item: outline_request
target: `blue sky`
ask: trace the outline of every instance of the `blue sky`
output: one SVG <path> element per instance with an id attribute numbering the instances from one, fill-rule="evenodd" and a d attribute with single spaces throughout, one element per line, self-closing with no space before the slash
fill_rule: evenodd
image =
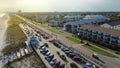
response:
<path id="1" fill-rule="evenodd" d="M 61 11 L 65 12 L 74 11 L 120 11 L 120 0 L 0 0 L 0 11 L 16 11 L 20 9 L 23 11 L 29 12 L 27 11 L 36 12 L 52 12 L 56 11 L 61 12 Z"/>

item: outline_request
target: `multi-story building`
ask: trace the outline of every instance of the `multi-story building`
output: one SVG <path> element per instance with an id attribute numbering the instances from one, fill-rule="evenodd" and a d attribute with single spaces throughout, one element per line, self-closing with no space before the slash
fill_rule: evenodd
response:
<path id="1" fill-rule="evenodd" d="M 96 24 L 104 22 L 111 20 L 110 19 L 104 16 L 100 15 L 86 15 L 84 18 L 79 21 L 71 22 L 69 22 L 64 25 L 66 31 L 73 33 L 79 30 L 77 29 L 79 28 L 76 28 L 83 24 Z"/>
<path id="2" fill-rule="evenodd" d="M 120 21 L 115 21 L 117 22 L 113 22 L 102 24 L 101 27 L 113 29 L 120 30 Z"/>
<path id="3" fill-rule="evenodd" d="M 111 29 L 103 28 L 99 26 L 89 25 L 82 25 L 79 29 L 79 31 L 80 35 L 86 37 L 84 38 L 89 38 L 90 40 L 99 41 L 103 42 L 104 43 L 113 47 L 119 47 L 120 49 L 120 31 L 118 30 Z"/>

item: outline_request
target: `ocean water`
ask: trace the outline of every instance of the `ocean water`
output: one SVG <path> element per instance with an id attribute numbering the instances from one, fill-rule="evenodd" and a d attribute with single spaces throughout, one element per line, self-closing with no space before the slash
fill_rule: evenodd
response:
<path id="1" fill-rule="evenodd" d="M 8 25 L 7 24 L 7 23 L 9 19 L 8 15 L 7 15 L 4 13 L 0 13 L 0 57 L 2 55 L 1 51 L 6 45 L 6 40 L 5 42 L 6 37 L 5 33 Z M 2 68 L 2 61 L 0 61 L 0 68 Z"/>

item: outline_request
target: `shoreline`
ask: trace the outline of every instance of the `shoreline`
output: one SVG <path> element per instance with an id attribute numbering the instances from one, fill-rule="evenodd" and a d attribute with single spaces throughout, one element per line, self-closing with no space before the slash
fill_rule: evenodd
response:
<path id="1" fill-rule="evenodd" d="M 0 45 L 0 53 L 4 47 L 8 45 L 7 44 L 6 41 L 7 43 L 6 38 L 6 31 L 8 26 L 9 16 L 6 14 L 2 16 L 0 16 L 0 20 L 3 20 L 1 21 L 0 22 L 1 24 L 2 22 L 1 26 L 0 24 L 1 28 L 0 32 L 1 30 L 0 38 L 0 42 L 1 40 Z M 4 16 L 5 16 L 5 17 L 4 18 Z M 6 19 L 6 20 L 5 21 L 5 19 Z M 4 23 L 4 24 L 3 25 L 3 23 Z"/>
<path id="2" fill-rule="evenodd" d="M 7 46 L 6 41 L 6 31 L 8 26 L 9 16 L 6 14 L 1 14 L 0 17 L 0 33 L 1 31 L 0 38 L 0 56 L 1 56 L 4 54 L 1 52 L 4 47 Z M 2 68 L 3 64 L 2 65 L 2 61 L 0 61 L 0 68 Z"/>

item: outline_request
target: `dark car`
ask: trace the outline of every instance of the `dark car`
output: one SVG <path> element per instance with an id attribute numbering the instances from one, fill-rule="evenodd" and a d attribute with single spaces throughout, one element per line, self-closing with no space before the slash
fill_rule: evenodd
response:
<path id="1" fill-rule="evenodd" d="M 45 43 L 44 46 L 48 48 L 49 47 L 47 43 Z"/>
<path id="2" fill-rule="evenodd" d="M 40 49 L 45 46 L 42 45 L 38 47 L 40 48 L 38 49 Z"/>
<path id="3" fill-rule="evenodd" d="M 49 63 L 51 60 L 52 59 L 48 56 L 45 56 L 45 58 Z"/>
<path id="4" fill-rule="evenodd" d="M 67 62 L 67 60 L 65 56 L 64 55 L 60 55 L 60 58 L 65 61 Z"/>
<path id="5" fill-rule="evenodd" d="M 54 55 L 45 55 L 45 59 L 49 62 L 54 58 Z"/>
<path id="6" fill-rule="evenodd" d="M 61 44 L 60 44 L 57 42 L 53 42 L 53 43 L 56 47 L 61 48 Z"/>
<path id="7" fill-rule="evenodd" d="M 67 55 L 71 53 L 75 53 L 73 52 L 69 50 L 70 51 L 65 51 L 66 56 Z"/>
<path id="8" fill-rule="evenodd" d="M 71 58 L 72 58 L 77 55 L 74 53 L 70 53 L 67 55 Z"/>
<path id="9" fill-rule="evenodd" d="M 98 55 L 95 53 L 93 53 L 92 56 L 93 58 L 98 59 L 99 59 Z"/>
<path id="10" fill-rule="evenodd" d="M 60 49 L 63 51 L 69 51 L 69 48 L 66 48 L 64 47 Z"/>
<path id="11" fill-rule="evenodd" d="M 58 44 L 58 43 L 54 41 L 53 43 L 56 47 Z"/>
<path id="12" fill-rule="evenodd" d="M 54 55 L 52 55 L 48 56 L 52 59 L 54 58 Z"/>
<path id="13" fill-rule="evenodd" d="M 59 68 L 65 68 L 65 64 L 61 64 L 60 63 Z"/>
<path id="14" fill-rule="evenodd" d="M 47 50 L 40 53 L 44 54 L 42 55 L 44 55 L 49 51 Z"/>
<path id="15" fill-rule="evenodd" d="M 39 38 L 39 41 L 41 41 L 41 38 Z"/>
<path id="16" fill-rule="evenodd" d="M 60 53 L 61 52 L 57 51 L 57 54 L 60 55 Z"/>
<path id="17" fill-rule="evenodd" d="M 70 63 L 71 68 L 80 68 L 74 63 Z"/>

